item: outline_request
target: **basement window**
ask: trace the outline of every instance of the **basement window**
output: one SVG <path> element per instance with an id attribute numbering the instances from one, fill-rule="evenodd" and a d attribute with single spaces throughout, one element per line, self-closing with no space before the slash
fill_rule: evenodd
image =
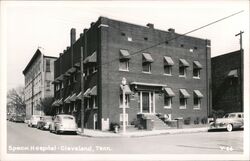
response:
<path id="1" fill-rule="evenodd" d="M 147 41 L 149 39 L 147 37 L 143 37 L 145 38 L 143 39 Z"/>

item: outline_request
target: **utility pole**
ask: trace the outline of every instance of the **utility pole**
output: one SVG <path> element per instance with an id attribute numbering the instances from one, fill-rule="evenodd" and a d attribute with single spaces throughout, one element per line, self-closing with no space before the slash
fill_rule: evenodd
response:
<path id="1" fill-rule="evenodd" d="M 83 68 L 83 47 L 81 47 L 81 57 L 80 61 L 81 65 L 80 63 L 81 69 L 81 74 L 80 72 L 81 78 L 81 132 L 84 133 L 84 82 L 85 74 Z"/>
<path id="2" fill-rule="evenodd" d="M 242 43 L 242 35 L 244 32 L 245 31 L 240 31 L 239 33 L 234 36 L 240 36 L 240 66 L 241 64 L 240 70 L 241 78 L 240 76 L 241 90 L 241 101 L 240 99 L 241 105 L 241 110 L 243 113 L 243 108 L 244 94 L 244 90 L 243 92 L 244 86 L 244 59 Z"/>

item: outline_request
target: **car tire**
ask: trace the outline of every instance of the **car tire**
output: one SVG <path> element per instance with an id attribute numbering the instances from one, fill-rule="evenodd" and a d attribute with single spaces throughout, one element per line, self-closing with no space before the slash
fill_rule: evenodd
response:
<path id="1" fill-rule="evenodd" d="M 226 127 L 228 132 L 231 132 L 233 129 L 233 125 L 232 124 L 228 124 Z"/>

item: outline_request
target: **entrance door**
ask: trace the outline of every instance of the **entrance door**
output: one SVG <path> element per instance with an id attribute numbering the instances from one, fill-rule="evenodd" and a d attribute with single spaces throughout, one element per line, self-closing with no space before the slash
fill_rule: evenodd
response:
<path id="1" fill-rule="evenodd" d="M 145 113 L 149 113 L 150 112 L 149 108 L 150 110 L 150 105 L 149 92 L 142 92 L 142 112 Z"/>

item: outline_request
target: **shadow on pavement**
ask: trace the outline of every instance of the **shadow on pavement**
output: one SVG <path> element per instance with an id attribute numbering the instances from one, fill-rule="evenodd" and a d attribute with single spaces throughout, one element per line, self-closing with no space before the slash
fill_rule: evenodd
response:
<path id="1" fill-rule="evenodd" d="M 227 130 L 225 129 L 209 129 L 208 132 L 227 132 Z M 242 128 L 238 128 L 240 129 L 235 129 L 231 132 L 238 131 L 244 131 L 244 129 Z"/>

